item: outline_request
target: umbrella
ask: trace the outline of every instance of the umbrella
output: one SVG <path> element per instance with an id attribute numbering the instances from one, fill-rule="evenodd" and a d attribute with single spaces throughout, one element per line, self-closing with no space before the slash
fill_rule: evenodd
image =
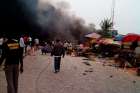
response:
<path id="1" fill-rule="evenodd" d="M 140 35 L 138 34 L 129 33 L 128 35 L 127 33 L 127 35 L 123 37 L 122 42 L 129 42 L 140 41 Z"/>
<path id="2" fill-rule="evenodd" d="M 122 41 L 123 37 L 123 35 L 116 35 L 114 39 L 116 41 Z"/>
<path id="3" fill-rule="evenodd" d="M 102 36 L 96 33 L 92 33 L 90 34 L 85 35 L 85 37 L 98 39 L 99 38 Z"/>

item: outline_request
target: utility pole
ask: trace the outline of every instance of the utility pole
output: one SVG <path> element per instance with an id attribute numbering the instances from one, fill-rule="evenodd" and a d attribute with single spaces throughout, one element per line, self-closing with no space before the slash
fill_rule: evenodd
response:
<path id="1" fill-rule="evenodd" d="M 115 22 L 114 18 L 115 20 L 115 10 L 116 4 L 116 0 L 112 0 L 111 11 L 111 17 L 112 27 L 112 31 L 111 29 L 112 33 L 112 36 L 114 36 L 118 34 L 118 32 L 119 31 L 115 30 L 114 26 Z"/>
<path id="2" fill-rule="evenodd" d="M 111 11 L 111 20 L 113 24 L 112 28 L 114 28 L 114 21 L 115 11 L 116 1 L 114 0 L 112 0 L 112 4 Z"/>

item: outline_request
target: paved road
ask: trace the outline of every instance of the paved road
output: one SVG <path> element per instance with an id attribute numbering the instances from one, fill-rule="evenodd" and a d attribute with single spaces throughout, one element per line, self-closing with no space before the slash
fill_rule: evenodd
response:
<path id="1" fill-rule="evenodd" d="M 25 57 L 24 62 L 24 73 L 20 75 L 19 82 L 19 93 L 140 93 L 140 77 L 138 77 L 127 72 L 124 72 L 123 70 L 108 66 L 103 66 L 101 63 L 102 60 L 95 58 L 95 61 L 91 61 L 86 59 L 82 57 L 74 57 L 66 56 L 66 57 L 62 59 L 61 70 L 58 74 L 53 73 L 53 58 L 48 55 L 42 55 L 38 52 L 36 56 L 29 56 Z M 6 93 L 6 86 L 4 77 L 4 73 L 0 70 L 0 93 Z"/>

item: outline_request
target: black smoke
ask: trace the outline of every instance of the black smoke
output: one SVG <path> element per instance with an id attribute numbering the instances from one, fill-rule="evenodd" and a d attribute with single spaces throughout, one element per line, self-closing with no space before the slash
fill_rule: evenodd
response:
<path id="1" fill-rule="evenodd" d="M 77 40 L 82 40 L 83 36 L 90 31 L 85 25 L 83 19 L 79 18 L 74 15 L 70 15 L 68 9 L 65 9 L 69 4 L 65 2 L 59 2 L 53 3 L 49 1 L 48 1 L 45 3 L 41 3 L 41 0 L 4 0 L 0 1 L 0 27 L 1 33 L 8 33 L 8 35 L 11 35 L 16 36 L 22 34 L 28 34 L 32 36 L 37 36 L 42 39 L 54 39 L 59 38 L 63 40 L 72 40 L 70 41 Z"/>
<path id="2" fill-rule="evenodd" d="M 37 0 L 1 0 L 0 3 L 0 34 L 5 34 L 9 36 L 18 37 L 20 34 L 31 33 L 35 31 L 35 29 L 39 28 L 34 20 L 36 16 L 36 10 L 37 4 Z M 34 3 L 33 2 L 34 8 L 33 6 L 31 10 L 31 7 L 28 7 L 27 3 L 24 2 L 30 2 L 28 1 L 33 1 Z"/>
<path id="3" fill-rule="evenodd" d="M 68 40 L 72 40 L 70 41 L 78 40 L 78 41 L 83 39 L 84 35 L 90 32 L 90 31 L 85 25 L 85 24 L 84 20 L 80 18 L 75 16 L 76 15 L 70 15 L 69 13 L 69 9 L 66 8 L 69 8 L 69 4 L 66 2 L 62 2 L 52 3 L 48 1 L 49 2 L 44 3 L 44 2 L 39 5 L 38 8 L 38 22 L 39 24 L 43 30 L 42 34 L 45 36 L 46 36 L 52 39 L 59 38 L 65 40 L 63 39 Z"/>

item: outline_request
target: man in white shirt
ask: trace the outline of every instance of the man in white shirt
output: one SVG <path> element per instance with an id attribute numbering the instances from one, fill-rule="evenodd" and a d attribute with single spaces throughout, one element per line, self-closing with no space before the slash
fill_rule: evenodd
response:
<path id="1" fill-rule="evenodd" d="M 24 40 L 22 36 L 21 35 L 19 43 L 21 48 L 24 48 L 25 46 Z"/>
<path id="2" fill-rule="evenodd" d="M 39 48 L 39 39 L 37 38 L 33 41 L 35 42 L 36 50 L 40 49 Z"/>
<path id="3" fill-rule="evenodd" d="M 20 47 L 20 55 L 21 53 L 20 57 L 21 55 L 21 59 L 23 59 L 23 57 L 25 45 L 23 37 L 21 35 L 19 43 Z M 22 61 L 23 60 L 21 60 L 21 61 Z"/>

